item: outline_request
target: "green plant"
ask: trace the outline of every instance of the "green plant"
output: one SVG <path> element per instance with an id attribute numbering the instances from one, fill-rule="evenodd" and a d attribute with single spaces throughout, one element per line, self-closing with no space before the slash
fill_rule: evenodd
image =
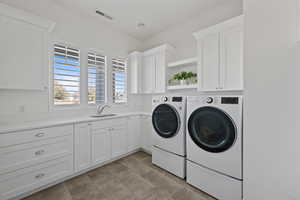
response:
<path id="1" fill-rule="evenodd" d="M 188 72 L 182 71 L 184 72 L 181 72 L 182 79 L 186 80 L 187 78 L 188 80 Z"/>
<path id="2" fill-rule="evenodd" d="M 182 78 L 181 73 L 178 73 L 174 75 L 173 78 L 175 80 L 182 80 Z"/>
<path id="3" fill-rule="evenodd" d="M 187 72 L 183 71 L 183 72 L 178 73 L 173 76 L 173 79 L 176 80 L 184 80 L 189 79 L 195 77 L 197 77 L 197 74 L 192 72 Z"/>
<path id="4" fill-rule="evenodd" d="M 189 79 L 193 77 L 193 73 L 192 72 L 188 72 L 187 74 L 187 78 L 189 78 Z"/>

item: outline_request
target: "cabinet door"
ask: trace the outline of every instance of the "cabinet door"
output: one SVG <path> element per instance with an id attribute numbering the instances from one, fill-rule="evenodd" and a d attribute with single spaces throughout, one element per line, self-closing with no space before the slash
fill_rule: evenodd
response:
<path id="1" fill-rule="evenodd" d="M 219 33 L 213 33 L 211 34 L 206 36 L 200 40 L 199 41 L 199 61 L 200 61 L 199 65 L 200 69 L 197 71 L 199 72 L 198 76 L 201 80 L 200 90 L 208 91 L 212 91 L 218 89 L 219 89 Z"/>
<path id="2" fill-rule="evenodd" d="M 130 90 L 129 90 L 131 94 L 137 94 L 141 92 L 141 65 L 142 57 L 140 52 L 132 52 L 134 53 L 130 54 L 129 61 L 130 64 L 129 69 L 130 74 L 129 79 L 130 77 Z"/>
<path id="3" fill-rule="evenodd" d="M 94 165 L 102 163 L 111 159 L 111 138 L 108 129 L 100 129 L 96 130 L 93 130 L 92 133 L 92 149 L 91 147 L 92 153 L 92 164 Z"/>
<path id="4" fill-rule="evenodd" d="M 91 135 L 90 128 L 89 124 L 85 123 L 81 124 L 76 124 L 75 127 L 75 171 L 77 172 L 88 168 L 91 164 Z"/>
<path id="5" fill-rule="evenodd" d="M 0 40 L 0 53 L 1 57 L 0 62 L 0 89 L 12 89 L 35 90 L 43 90 L 45 85 L 44 78 L 44 70 L 46 66 L 45 61 L 45 38 L 46 34 L 44 30 L 30 23 L 5 16 L 0 16 L 1 35 Z"/>
<path id="6" fill-rule="evenodd" d="M 154 93 L 163 93 L 165 92 L 166 84 L 166 76 L 165 78 L 166 70 L 166 60 L 165 53 L 163 52 L 156 55 L 155 56 L 155 86 Z"/>
<path id="7" fill-rule="evenodd" d="M 141 121 L 139 116 L 132 116 L 134 117 L 130 117 L 128 121 L 128 152 L 134 151 L 135 150 L 139 148 L 140 148 L 140 125 Z"/>
<path id="8" fill-rule="evenodd" d="M 221 88 L 225 90 L 243 90 L 243 29 L 242 25 L 238 25 L 234 26 L 228 28 L 221 33 L 220 47 L 221 57 L 220 78 Z"/>
<path id="9" fill-rule="evenodd" d="M 110 134 L 111 132 L 112 146 L 112 157 L 114 158 L 122 155 L 127 153 L 127 132 L 126 127 L 119 127 L 115 128 L 111 128 Z"/>
<path id="10" fill-rule="evenodd" d="M 152 133 L 153 129 L 151 117 L 149 116 L 143 116 L 141 120 L 142 122 L 142 126 L 140 134 L 141 134 L 141 138 L 142 148 L 149 152 L 153 151 L 152 150 L 152 144 L 153 146 L 152 137 Z"/>
<path id="11" fill-rule="evenodd" d="M 149 55 L 143 57 L 143 69 L 142 83 L 143 93 L 152 93 L 155 87 L 155 56 L 151 55 Z"/>

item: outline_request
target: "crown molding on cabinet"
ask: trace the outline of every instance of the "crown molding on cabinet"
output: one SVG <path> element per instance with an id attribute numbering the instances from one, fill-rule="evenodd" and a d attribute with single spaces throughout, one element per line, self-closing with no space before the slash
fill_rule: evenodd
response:
<path id="1" fill-rule="evenodd" d="M 49 32 L 53 31 L 54 27 L 55 27 L 56 23 L 38 16 L 32 14 L 23 10 L 12 7 L 2 3 L 0 3 L 0 15 L 12 18 L 32 24 L 48 31 Z"/>
<path id="2" fill-rule="evenodd" d="M 244 15 L 239 15 L 241 16 L 238 16 L 228 20 L 215 25 L 199 31 L 194 33 L 193 32 L 193 36 L 197 39 L 199 39 L 206 35 L 210 33 L 212 33 L 216 32 L 221 31 L 225 28 L 226 29 L 231 26 L 235 26 L 239 24 L 242 25 L 243 25 L 244 21 Z"/>
<path id="3" fill-rule="evenodd" d="M 169 44 L 164 44 L 160 46 L 159 46 L 143 52 L 143 55 L 148 56 L 146 55 L 151 55 L 164 51 L 172 53 L 175 51 L 175 47 Z"/>

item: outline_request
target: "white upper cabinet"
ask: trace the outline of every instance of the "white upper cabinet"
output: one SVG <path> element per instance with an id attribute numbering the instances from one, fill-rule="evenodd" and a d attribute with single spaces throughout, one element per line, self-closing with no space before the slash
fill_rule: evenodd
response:
<path id="1" fill-rule="evenodd" d="M 155 56 L 153 55 L 149 55 L 147 56 L 143 56 L 142 73 L 142 83 L 141 81 L 142 87 L 142 93 L 153 93 L 155 88 Z"/>
<path id="2" fill-rule="evenodd" d="M 1 35 L 0 40 L 0 53 L 1 57 L 0 62 L 0 89 L 10 89 L 33 90 L 44 90 L 47 85 L 47 48 L 47 33 L 53 29 L 54 23 L 40 18 L 29 13 L 8 6 L 0 3 L 0 25 L 1 29 L 0 31 Z"/>
<path id="3" fill-rule="evenodd" d="M 202 68 L 198 70 L 198 76 L 201 77 L 202 88 L 206 90 L 213 90 L 218 89 L 219 83 L 219 34 L 210 34 L 205 37 L 201 40 L 199 45 L 201 48 L 199 52 L 200 53 L 199 58 L 201 61 L 203 67 Z"/>
<path id="4" fill-rule="evenodd" d="M 166 52 L 162 52 L 159 54 L 155 55 L 155 88 L 154 93 L 164 93 L 166 89 L 166 65 L 167 67 L 166 56 L 167 58 Z"/>
<path id="5" fill-rule="evenodd" d="M 238 25 L 229 27 L 221 32 L 220 39 L 220 44 L 221 48 L 220 55 L 220 59 L 221 67 L 220 65 L 221 73 L 220 79 L 221 88 L 227 90 L 243 90 L 243 29 L 242 25 Z"/>
<path id="6" fill-rule="evenodd" d="M 167 62 L 174 48 L 169 45 L 166 44 L 143 52 L 142 65 L 142 93 L 164 93 L 166 89 L 166 70 Z"/>
<path id="7" fill-rule="evenodd" d="M 135 51 L 129 55 L 129 79 L 130 85 L 129 92 L 132 94 L 137 94 L 141 93 L 142 89 L 141 81 L 142 71 L 141 66 L 142 68 L 142 53 L 137 51 Z"/>
<path id="8" fill-rule="evenodd" d="M 198 75 L 199 79 L 198 84 L 198 89 L 201 91 L 228 91 L 243 90 L 243 16 L 240 16 L 198 32 L 193 35 L 197 38 L 198 50 Z"/>

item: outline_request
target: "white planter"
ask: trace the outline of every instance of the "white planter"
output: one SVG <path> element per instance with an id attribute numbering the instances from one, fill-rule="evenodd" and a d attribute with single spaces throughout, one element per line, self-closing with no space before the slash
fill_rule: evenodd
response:
<path id="1" fill-rule="evenodd" d="M 187 80 L 180 80 L 180 85 L 186 85 L 187 84 Z"/>

